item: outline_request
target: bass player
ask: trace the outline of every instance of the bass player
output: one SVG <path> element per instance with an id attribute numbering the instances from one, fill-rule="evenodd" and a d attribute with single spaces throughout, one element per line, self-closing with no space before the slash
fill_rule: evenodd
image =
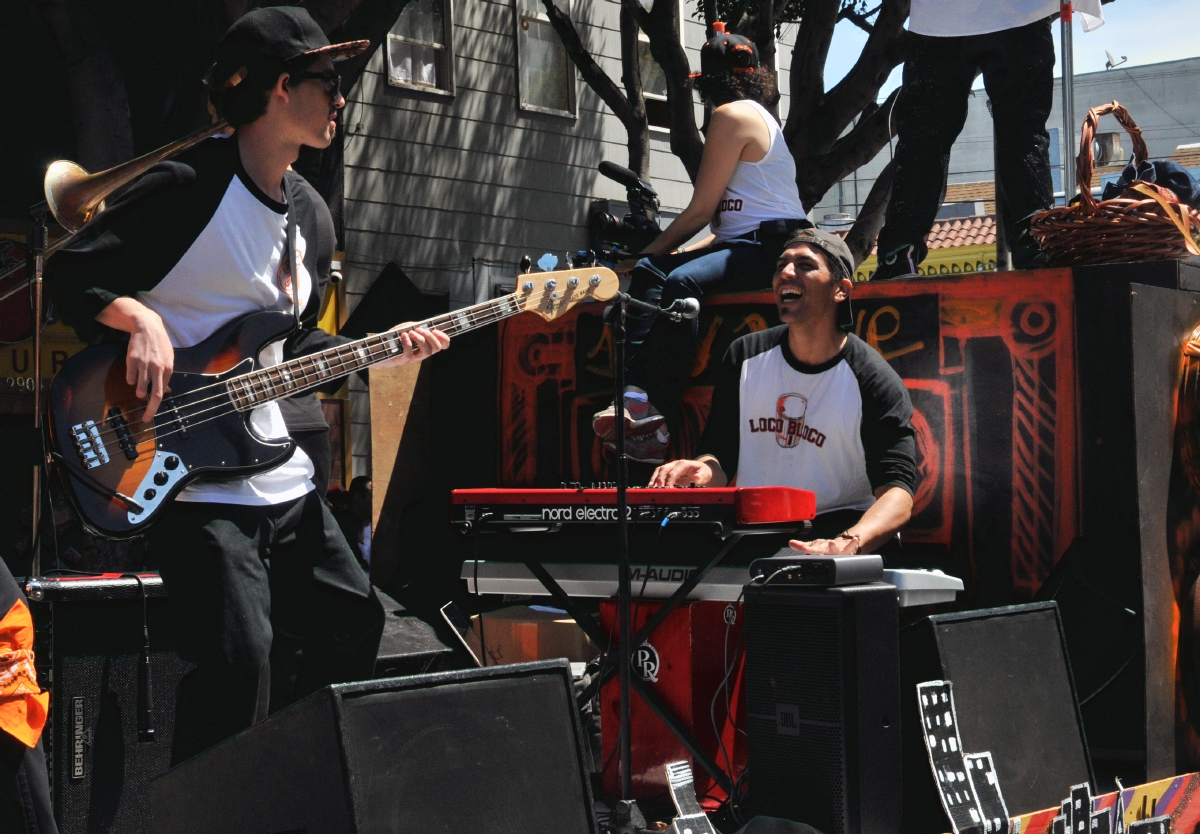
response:
<path id="1" fill-rule="evenodd" d="M 302 145 L 326 148 L 336 133 L 336 114 L 345 104 L 335 63 L 366 50 L 367 40 L 331 45 L 306 10 L 273 6 L 248 12 L 226 32 L 206 81 L 211 105 L 236 129 L 231 138 L 212 138 L 135 184 L 52 262 L 46 276 L 58 309 L 84 342 L 127 337 L 127 381 L 145 401 L 144 422 L 150 422 L 167 391 L 176 349 L 194 346 L 234 319 L 263 309 L 295 313 L 298 331 L 263 351 L 259 361 L 268 366 L 330 346 L 329 338 L 315 328 L 319 305 L 315 278 L 327 277 L 335 241 L 329 210 L 312 187 L 290 169 Z M 172 761 L 181 762 L 326 684 L 370 677 L 384 621 L 383 609 L 327 507 L 313 489 L 311 459 L 299 449 L 279 467 L 250 477 L 188 485 L 147 533 L 149 546 L 168 591 L 172 616 L 185 658 L 197 665 L 179 687 Z M 384 365 L 419 361 L 447 347 L 450 338 L 438 331 L 417 329 L 399 335 L 405 351 Z M 265 438 L 288 435 L 279 405 L 273 403 L 254 409 L 249 423 Z"/>

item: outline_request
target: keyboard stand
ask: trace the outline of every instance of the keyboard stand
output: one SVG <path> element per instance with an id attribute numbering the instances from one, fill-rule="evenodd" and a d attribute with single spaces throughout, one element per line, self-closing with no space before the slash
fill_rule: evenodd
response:
<path id="1" fill-rule="evenodd" d="M 577 704 L 582 707 L 596 695 L 601 685 L 618 670 L 619 656 L 595 616 L 586 611 L 569 596 L 539 561 L 524 561 L 525 566 L 542 585 L 557 605 L 568 613 L 602 653 L 599 672 L 577 698 Z M 639 647 L 717 566 L 735 549 L 745 536 L 757 534 L 800 534 L 811 528 L 809 521 L 792 525 L 765 525 L 761 528 L 735 529 L 725 536 L 721 548 L 704 566 L 698 569 L 663 602 L 661 606 L 631 638 L 629 646 Z M 712 756 L 707 753 L 675 713 L 640 677 L 630 674 L 629 680 L 632 687 L 697 762 L 729 796 L 733 791 L 733 782 Z"/>

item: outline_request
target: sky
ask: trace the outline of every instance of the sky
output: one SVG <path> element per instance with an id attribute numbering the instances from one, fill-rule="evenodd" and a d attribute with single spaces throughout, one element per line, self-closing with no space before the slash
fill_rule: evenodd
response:
<path id="1" fill-rule="evenodd" d="M 1105 25 L 1085 35 L 1077 19 L 1074 25 L 1074 70 L 1076 75 L 1105 70 L 1106 50 L 1118 61 L 1128 55 L 1127 67 L 1200 56 L 1200 29 L 1195 25 L 1200 4 L 1195 0 L 1116 0 L 1103 6 Z M 844 77 L 860 53 L 868 35 L 844 20 L 835 31 L 825 71 L 827 89 Z M 901 67 L 897 67 L 881 90 L 880 99 L 885 98 L 901 81 Z M 1059 23 L 1054 23 L 1056 55 L 1059 49 Z M 1056 61 L 1056 78 L 1060 75 L 1061 61 Z M 982 78 L 976 84 L 982 88 Z"/>

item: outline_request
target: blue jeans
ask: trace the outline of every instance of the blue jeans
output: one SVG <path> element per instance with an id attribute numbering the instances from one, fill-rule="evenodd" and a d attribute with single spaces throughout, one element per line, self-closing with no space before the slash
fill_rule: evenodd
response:
<path id="1" fill-rule="evenodd" d="M 769 289 L 776 264 L 786 239 L 780 237 L 761 242 L 735 241 L 673 255 L 649 256 L 639 261 L 632 273 L 629 292 L 634 298 L 665 307 L 675 300 L 691 297 L 700 300 L 715 292 L 741 292 Z M 630 311 L 627 320 L 627 366 L 626 383 L 646 390 L 650 400 L 667 418 L 669 428 L 678 426 L 679 402 L 687 383 L 695 354 L 699 328 L 699 320 L 673 321 Z"/>

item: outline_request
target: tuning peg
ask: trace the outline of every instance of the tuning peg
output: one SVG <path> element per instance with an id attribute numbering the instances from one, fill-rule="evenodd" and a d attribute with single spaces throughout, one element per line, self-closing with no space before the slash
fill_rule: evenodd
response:
<path id="1" fill-rule="evenodd" d="M 533 263 L 531 259 L 528 255 L 524 255 L 520 260 L 519 265 L 522 273 L 528 273 L 531 271 Z"/>

